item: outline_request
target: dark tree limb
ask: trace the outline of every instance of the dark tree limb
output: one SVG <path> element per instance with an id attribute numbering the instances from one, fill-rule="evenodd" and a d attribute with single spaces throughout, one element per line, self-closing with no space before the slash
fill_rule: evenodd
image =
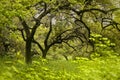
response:
<path id="1" fill-rule="evenodd" d="M 37 44 L 37 45 L 42 52 L 44 51 L 43 47 L 40 45 L 40 43 L 35 40 L 31 41 L 36 44 Z"/>
<path id="2" fill-rule="evenodd" d="M 24 29 L 26 34 L 28 34 L 26 36 L 27 38 L 30 37 L 30 32 L 29 27 L 24 19 L 23 20 L 20 16 L 18 17 L 23 26 Z"/>
<path id="3" fill-rule="evenodd" d="M 52 19 L 50 15 L 50 27 L 46 37 L 44 41 L 45 48 L 46 47 L 48 46 L 48 40 L 52 31 Z"/>
<path id="4" fill-rule="evenodd" d="M 62 42 L 66 44 L 75 51 L 78 51 L 75 49 L 76 48 L 72 46 L 67 42 L 64 41 Z"/>
<path id="5" fill-rule="evenodd" d="M 22 37 L 25 42 L 26 40 L 23 30 L 20 30 L 21 32 Z"/>

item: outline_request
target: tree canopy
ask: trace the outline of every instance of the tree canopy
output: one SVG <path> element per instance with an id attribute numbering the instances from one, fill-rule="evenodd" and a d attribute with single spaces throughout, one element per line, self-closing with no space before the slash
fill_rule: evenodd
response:
<path id="1" fill-rule="evenodd" d="M 75 51 L 80 50 L 84 50 L 85 48 L 85 52 L 87 52 L 89 56 L 95 51 L 96 47 L 95 43 L 94 38 L 97 40 L 94 34 L 95 33 L 105 36 L 105 32 L 107 37 L 109 32 L 109 31 L 114 32 L 119 33 L 120 29 L 119 19 L 120 15 L 118 13 L 120 12 L 119 7 L 119 0 L 114 0 L 116 1 L 110 0 L 103 0 L 105 1 L 97 0 L 32 0 L 34 1 L 28 0 L 1 0 L 0 3 L 0 19 L 1 17 L 0 24 L 0 35 L 2 44 L 5 49 L 8 49 L 9 45 L 8 40 L 11 44 L 10 37 L 5 43 L 5 40 L 3 40 L 8 38 L 3 36 L 6 36 L 16 34 L 15 38 L 11 38 L 11 40 L 13 39 L 17 39 L 19 38 L 16 36 L 22 37 L 19 40 L 22 38 L 24 40 L 25 46 L 25 59 L 26 63 L 32 63 L 32 54 L 33 44 L 37 45 L 41 52 L 43 58 L 46 58 L 46 56 L 50 48 L 56 45 L 61 45 L 65 46 L 66 45 L 71 48 Z M 5 31 L 9 33 L 5 35 Z"/>

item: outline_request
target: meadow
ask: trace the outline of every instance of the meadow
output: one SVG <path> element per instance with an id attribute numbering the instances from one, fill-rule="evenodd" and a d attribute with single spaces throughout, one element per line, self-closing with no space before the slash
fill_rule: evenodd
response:
<path id="1" fill-rule="evenodd" d="M 69 61 L 63 60 L 50 60 L 38 58 L 34 60 L 33 59 L 33 63 L 29 65 L 26 65 L 23 61 L 23 60 L 12 59 L 8 57 L 4 58 L 3 57 L 0 61 L 0 80 L 120 80 L 120 57 L 112 56 L 110 57 L 102 58 L 95 58 L 91 60 L 90 60 L 86 58 L 78 58 L 75 60 L 67 60 Z"/>

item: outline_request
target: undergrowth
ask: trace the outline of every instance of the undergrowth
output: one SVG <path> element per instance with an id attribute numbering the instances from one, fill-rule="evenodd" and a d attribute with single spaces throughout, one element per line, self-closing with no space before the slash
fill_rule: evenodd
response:
<path id="1" fill-rule="evenodd" d="M 114 57 L 102 58 L 98 58 L 90 60 L 85 58 L 78 58 L 75 60 L 66 61 L 64 60 L 47 60 L 39 58 L 40 59 L 34 60 L 32 61 L 34 62 L 30 65 L 26 65 L 23 61 L 24 60 L 18 60 L 6 58 L 0 60 L 0 80 L 120 80 L 120 58 L 118 57 L 112 56 Z"/>

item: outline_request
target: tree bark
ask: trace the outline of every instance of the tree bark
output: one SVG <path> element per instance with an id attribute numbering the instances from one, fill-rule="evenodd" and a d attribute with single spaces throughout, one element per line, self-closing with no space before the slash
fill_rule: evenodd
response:
<path id="1" fill-rule="evenodd" d="M 45 59 L 46 59 L 46 57 L 48 50 L 45 49 L 42 53 L 42 58 Z"/>
<path id="2" fill-rule="evenodd" d="M 50 47 L 46 47 L 42 52 L 42 58 L 45 59 L 46 59 L 47 52 L 49 51 Z"/>
<path id="3" fill-rule="evenodd" d="M 25 61 L 27 64 L 31 64 L 32 62 L 31 49 L 31 47 L 32 41 L 28 39 L 27 41 L 26 39 L 26 50 L 25 57 Z"/>
<path id="4" fill-rule="evenodd" d="M 45 59 L 46 59 L 47 52 L 42 52 L 42 58 Z"/>

